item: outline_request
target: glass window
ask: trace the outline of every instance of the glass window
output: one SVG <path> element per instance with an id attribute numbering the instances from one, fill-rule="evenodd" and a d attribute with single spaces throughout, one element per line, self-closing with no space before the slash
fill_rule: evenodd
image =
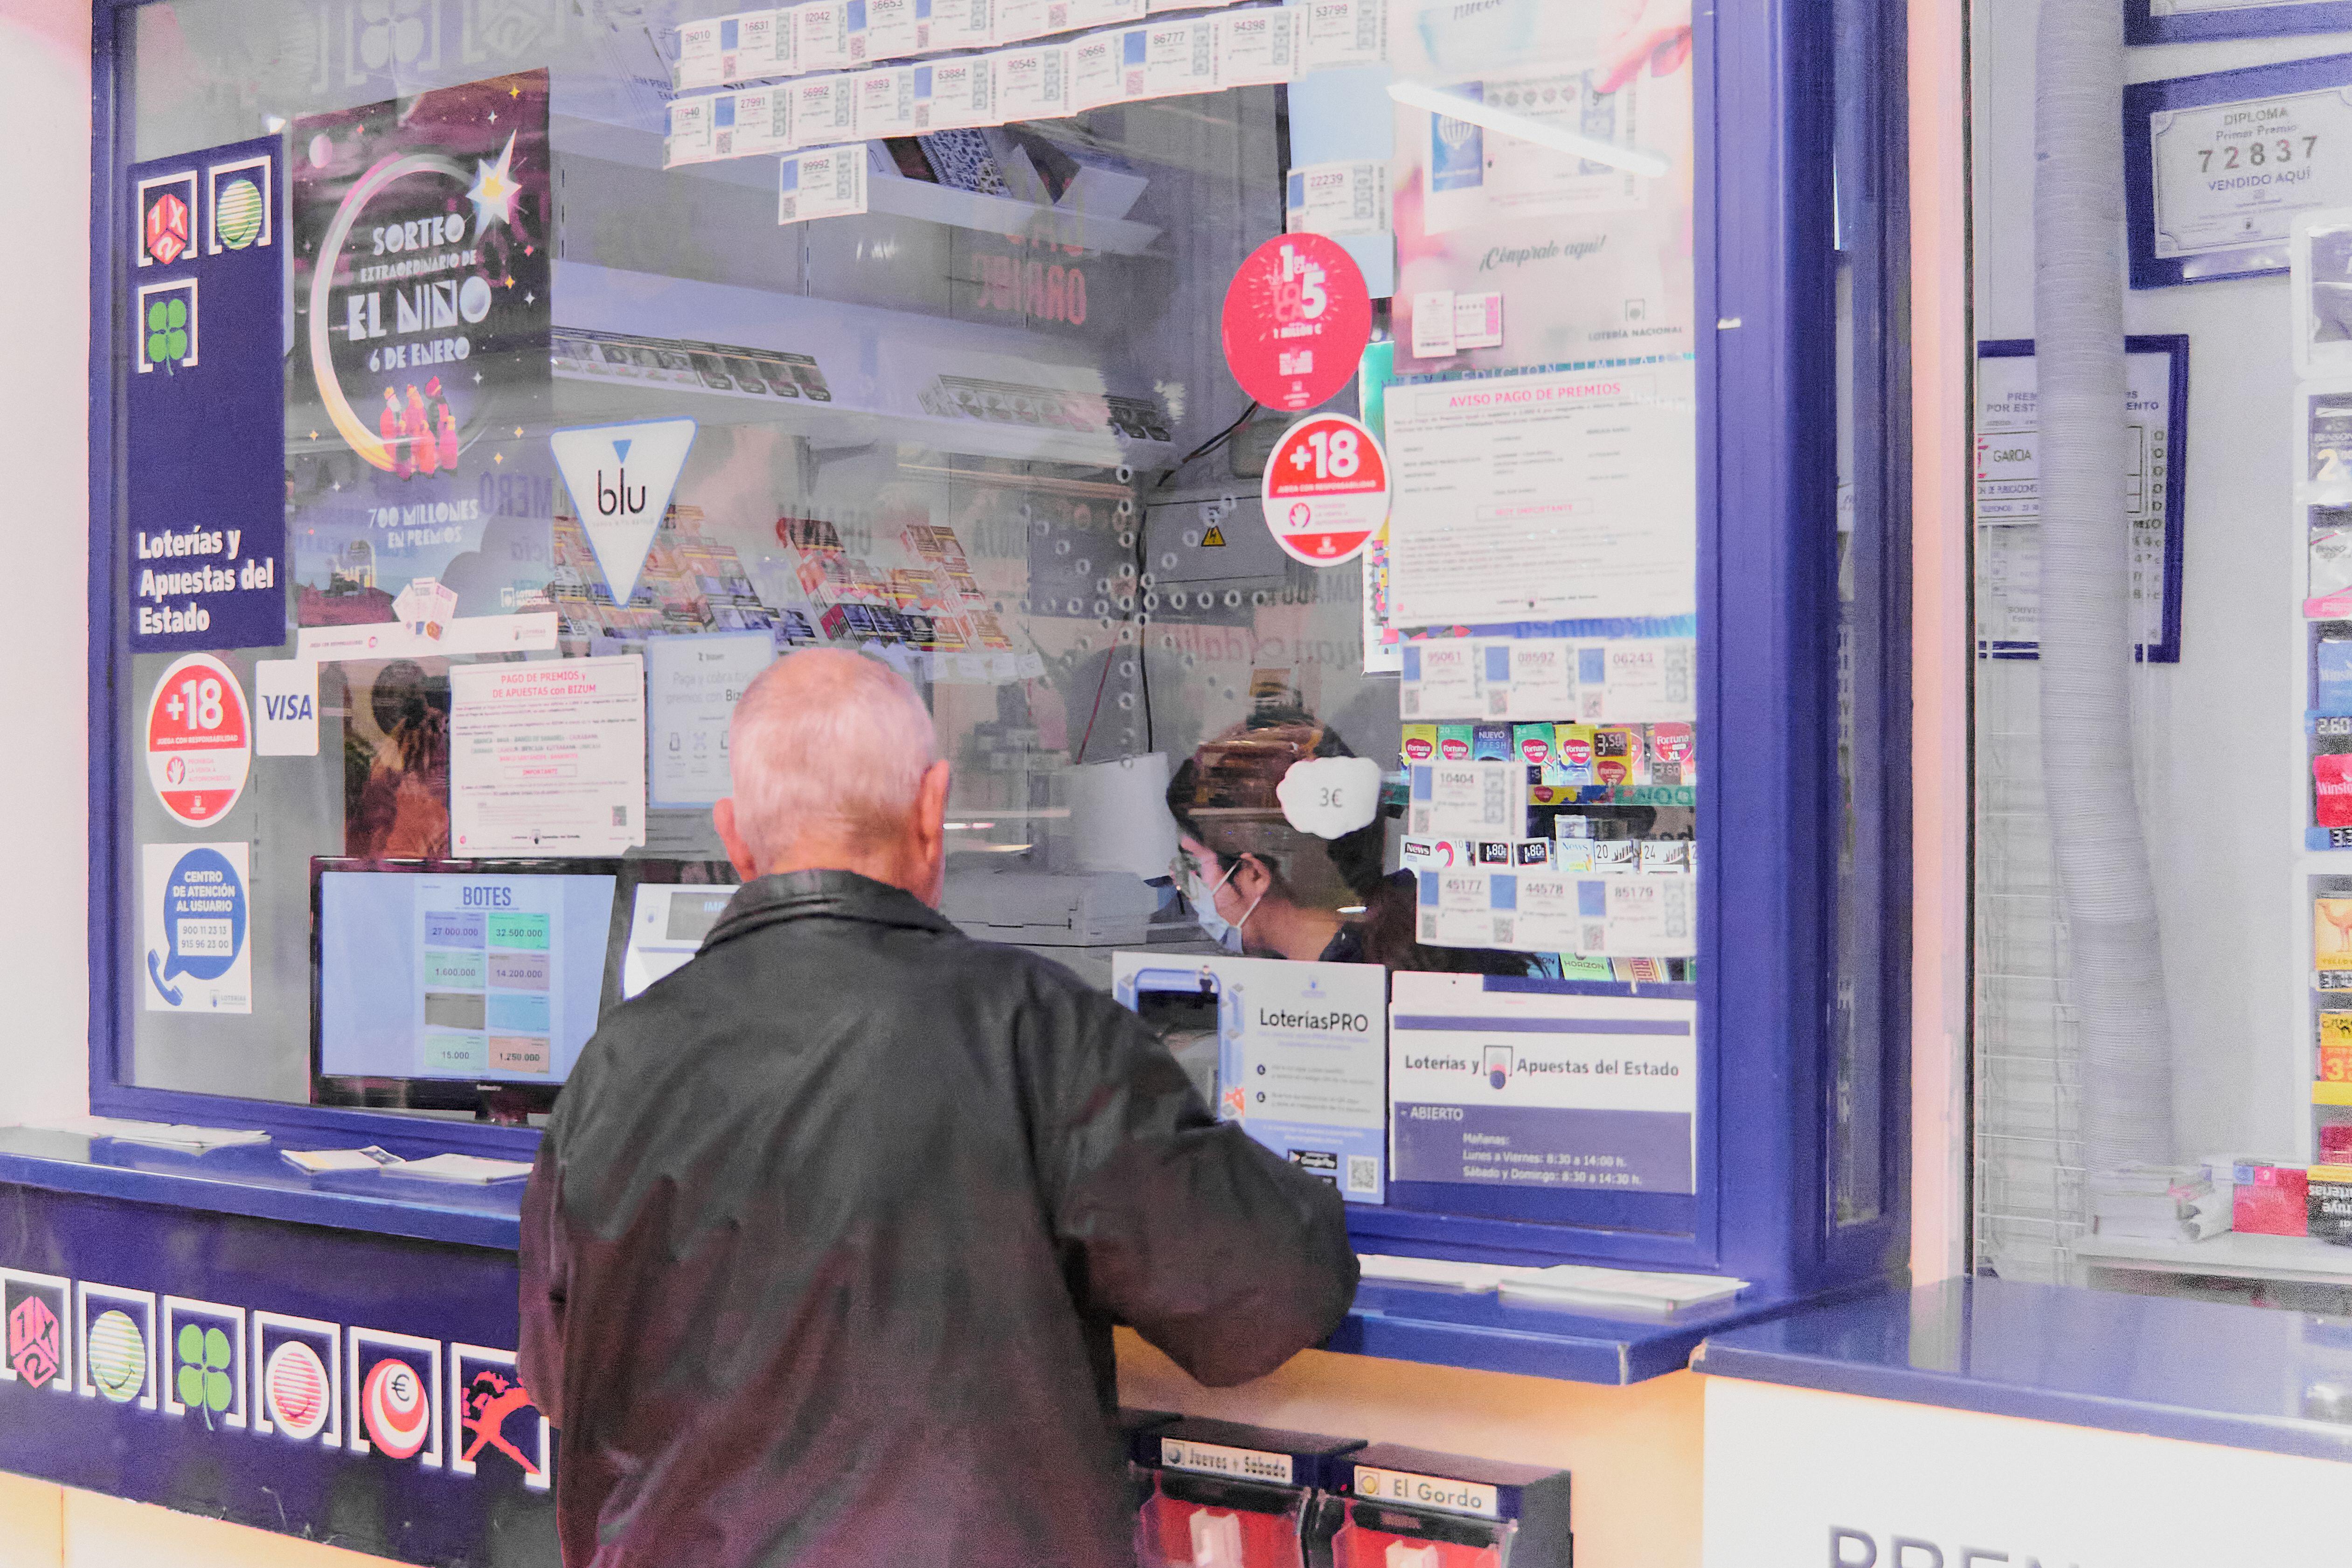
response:
<path id="1" fill-rule="evenodd" d="M 121 1080 L 143 1088 L 460 1111 L 478 1084 L 554 1084 L 604 1005 L 691 954 L 727 872 L 708 815 L 727 777 L 710 709 L 781 651 L 851 647 L 894 665 L 923 689 L 954 773 L 945 912 L 971 932 L 1043 951 L 1105 986 L 1117 948 L 1370 963 L 1402 971 L 1686 988 L 1697 965 L 1696 363 L 1691 28 L 1668 5 L 1450 24 L 1362 3 L 1343 37 L 1300 11 L 1213 8 L 1115 36 L 1132 54 L 1107 75 L 1076 33 L 971 76 L 980 53 L 869 37 L 828 67 L 779 15 L 446 0 L 159 0 L 132 13 L 123 105 L 131 183 L 185 161 L 208 183 L 190 208 L 197 293 L 127 354 L 123 592 L 160 618 L 125 626 L 118 648 L 121 907 L 178 900 L 117 953 Z M 258 343 L 284 363 L 266 501 L 287 534 L 269 635 L 222 642 L 179 620 L 203 589 L 156 557 L 238 553 L 187 517 L 152 516 L 138 397 Z M 1452 558 L 1400 524 L 1359 559 L 1321 565 L 1262 499 L 1277 442 L 1310 410 L 1361 419 L 1403 491 L 1460 458 L 1452 409 L 1528 403 L 1528 437 L 1491 447 L 1525 539 Z M 1333 366 L 1278 342 L 1266 354 L 1318 394 L 1267 407 L 1228 369 L 1227 290 L 1265 242 L 1321 223 L 1362 261 L 1370 341 Z M 1840 1154 L 1840 1214 L 1877 1213 L 1876 1143 Z M 1393 1195 L 1402 1205 L 1548 1216 L 1460 1186 Z M 1297 55 L 1252 62 L 1233 19 L 1276 17 Z M 1854 1050 L 1838 1092 L 1874 1126 L 1877 1081 Z M 1609 1224 L 1687 1230 L 1691 1172 L 1670 1215 L 1616 1206 Z M 240 724 L 261 742 L 235 780 L 205 747 Z M 623 799 L 607 776 L 627 743 L 644 748 L 644 794 Z M 1438 802 L 1431 772 L 1454 763 L 1492 796 Z M 1365 453 L 1337 426 L 1314 458 L 1344 478 Z M 1649 552 L 1622 551 L 1594 512 L 1642 518 Z M 231 462 L 251 411 L 222 406 L 215 458 Z M 237 256 L 275 248 L 266 289 L 230 278 Z M 1301 172 L 1328 176 L 1353 216 L 1312 206 Z M 1355 780 L 1314 805 L 1289 797 L 1293 776 Z M 1567 238 L 1516 253 L 1505 242 L 1539 218 Z M 1566 442 L 1582 468 L 1573 495 L 1544 467 Z M 1884 562 L 1857 550 L 1848 576 L 1868 602 Z M 224 204 L 232 151 L 262 173 Z M 115 304 L 150 308 L 133 267 Z M 1855 283 L 1873 334 L 1890 307 Z"/>

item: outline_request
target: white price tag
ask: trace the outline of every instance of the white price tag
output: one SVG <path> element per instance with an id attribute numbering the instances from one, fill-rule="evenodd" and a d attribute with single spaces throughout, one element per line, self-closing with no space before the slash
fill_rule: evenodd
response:
<path id="1" fill-rule="evenodd" d="M 1291 81 L 1297 72 L 1297 11 L 1286 6 L 1256 6 L 1225 12 L 1213 19 L 1215 79 L 1219 88 L 1281 84 Z"/>
<path id="2" fill-rule="evenodd" d="M 924 47 L 918 0 L 866 0 L 866 58 L 877 62 L 904 58 L 919 53 Z"/>
<path id="3" fill-rule="evenodd" d="M 862 140 L 916 134 L 918 128 L 915 67 L 888 67 L 863 73 L 855 78 L 856 136 Z"/>
<path id="4" fill-rule="evenodd" d="M 672 68 L 673 87 L 678 89 L 720 86 L 723 79 L 720 40 L 722 18 L 713 18 L 682 26 L 677 29 L 678 54 Z"/>
<path id="5" fill-rule="evenodd" d="M 665 168 L 669 168 L 709 161 L 714 157 L 717 95 L 676 99 L 667 107 L 667 132 L 665 142 Z"/>
<path id="6" fill-rule="evenodd" d="M 1214 88 L 1214 27 L 1213 20 L 1204 18 L 1179 22 L 1149 24 L 1143 28 L 1144 39 L 1140 64 L 1131 68 L 1129 93 L 1130 98 L 1156 98 L 1209 91 Z"/>
<path id="7" fill-rule="evenodd" d="M 1070 113 L 1067 47 L 1056 44 L 1002 50 L 991 57 L 995 80 L 995 103 L 1003 122 L 1065 118 Z"/>
<path id="8" fill-rule="evenodd" d="M 833 146 L 854 138 L 856 128 L 856 77 L 845 75 L 827 75 L 803 79 L 789 85 L 793 97 L 791 121 L 794 145 L 802 149 Z"/>
<path id="9" fill-rule="evenodd" d="M 943 51 L 987 47 L 997 41 L 994 26 L 993 0 L 918 0 L 919 47 L 925 51 Z"/>
<path id="10" fill-rule="evenodd" d="M 994 110 L 993 74 L 987 56 L 972 56 L 932 61 L 915 67 L 918 123 L 927 130 L 972 129 L 1002 123 Z"/>
<path id="11" fill-rule="evenodd" d="M 1311 232 L 1336 237 L 1381 233 L 1389 228 L 1389 164 L 1384 161 L 1342 161 L 1293 168 L 1287 179 L 1286 226 L 1289 232 Z"/>
<path id="12" fill-rule="evenodd" d="M 852 145 L 801 153 L 781 160 L 779 224 L 866 213 L 868 200 L 866 150 L 862 142 Z"/>
<path id="13" fill-rule="evenodd" d="M 1386 0 L 1307 0 L 1300 9 L 1300 68 L 1305 70 L 1383 63 L 1386 59 Z"/>
<path id="14" fill-rule="evenodd" d="M 806 0 L 802 4 L 784 12 L 795 30 L 794 47 L 797 68 L 803 71 L 836 70 L 858 62 L 852 53 L 849 23 L 849 0 Z"/>

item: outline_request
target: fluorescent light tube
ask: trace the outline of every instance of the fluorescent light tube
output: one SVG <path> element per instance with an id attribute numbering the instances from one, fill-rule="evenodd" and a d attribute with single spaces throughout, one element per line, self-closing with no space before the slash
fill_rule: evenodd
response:
<path id="1" fill-rule="evenodd" d="M 1530 117 L 1416 83 L 1401 81 L 1391 84 L 1387 90 L 1394 100 L 1593 162 L 1601 163 L 1646 177 L 1661 177 L 1670 171 L 1670 160 L 1654 153 L 1618 146 L 1572 132 Z"/>

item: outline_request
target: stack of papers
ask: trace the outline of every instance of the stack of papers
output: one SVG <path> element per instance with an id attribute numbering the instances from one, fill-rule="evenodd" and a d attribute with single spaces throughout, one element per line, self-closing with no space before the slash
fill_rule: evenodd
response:
<path id="1" fill-rule="evenodd" d="M 1359 1260 L 1363 1279 L 1475 1291 L 1494 1290 L 1508 1269 L 1501 1266 L 1388 1255 L 1360 1255 Z"/>
<path id="2" fill-rule="evenodd" d="M 375 1145 L 352 1150 L 281 1151 L 281 1156 L 289 1165 L 311 1174 L 370 1171 L 404 1163 L 400 1158 Z"/>
<path id="3" fill-rule="evenodd" d="M 1598 1310 L 1665 1316 L 1688 1308 L 1733 1299 L 1749 1287 L 1748 1281 L 1728 1277 L 1644 1271 L 1583 1265 L 1529 1268 L 1383 1255 L 1361 1255 L 1359 1259 L 1365 1280 L 1480 1292 L 1493 1289 L 1513 1304 L 1569 1306 Z"/>
<path id="4" fill-rule="evenodd" d="M 1502 1300 L 1518 1304 L 1559 1305 L 1663 1317 L 1688 1308 L 1731 1300 L 1748 1288 L 1748 1281 L 1727 1277 L 1632 1270 L 1601 1267 L 1569 1265 L 1538 1269 L 1509 1269 L 1499 1288 Z"/>
<path id="5" fill-rule="evenodd" d="M 2205 1167 L 2137 1163 L 2093 1173 L 2086 1182 L 2090 1211 L 2096 1235 L 2179 1242 L 2201 1240 L 2232 1227 L 2232 1193 L 2229 1186 L 2216 1186 Z"/>
<path id="6" fill-rule="evenodd" d="M 531 1170 L 530 1162 L 507 1161 L 453 1153 L 444 1153 L 419 1160 L 403 1162 L 388 1169 L 395 1175 L 456 1183 L 480 1184 L 527 1177 Z"/>
<path id="7" fill-rule="evenodd" d="M 143 1121 L 86 1115 L 38 1125 L 31 1130 L 60 1131 L 97 1139 L 110 1139 L 200 1152 L 225 1147 L 266 1144 L 271 1140 L 266 1131 Z"/>

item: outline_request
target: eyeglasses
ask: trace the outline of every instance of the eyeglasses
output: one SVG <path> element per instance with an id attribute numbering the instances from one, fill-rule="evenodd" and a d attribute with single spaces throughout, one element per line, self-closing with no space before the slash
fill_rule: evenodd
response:
<path id="1" fill-rule="evenodd" d="M 1203 887 L 1206 869 L 1198 857 L 1181 847 L 1169 863 L 1170 878 L 1185 899 L 1196 907 L 1208 906 L 1214 896 L 1234 874 L 1243 858 L 1236 858 L 1213 886 Z"/>

